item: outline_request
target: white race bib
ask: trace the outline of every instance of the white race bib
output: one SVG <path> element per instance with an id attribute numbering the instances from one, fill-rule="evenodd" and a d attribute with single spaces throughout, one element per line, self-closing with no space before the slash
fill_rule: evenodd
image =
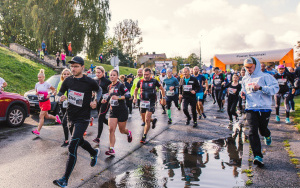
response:
<path id="1" fill-rule="evenodd" d="M 237 89 L 232 88 L 228 88 L 228 92 L 231 94 L 235 94 L 237 90 Z"/>
<path id="2" fill-rule="evenodd" d="M 141 100 L 140 103 L 140 108 L 144 108 L 149 109 L 150 107 L 150 101 Z"/>
<path id="3" fill-rule="evenodd" d="M 170 91 L 172 90 L 170 90 L 166 92 L 166 96 L 174 96 L 175 94 L 174 90 Z"/>
<path id="4" fill-rule="evenodd" d="M 80 107 L 82 107 L 84 97 L 84 93 L 71 90 L 69 90 L 68 98 L 68 102 L 73 105 Z"/>
<path id="5" fill-rule="evenodd" d="M 68 102 L 69 101 L 65 100 L 62 105 L 63 108 L 67 108 L 68 106 Z"/>
<path id="6" fill-rule="evenodd" d="M 110 99 L 110 105 L 113 106 L 119 106 L 119 104 L 118 100 L 116 100 Z"/>
<path id="7" fill-rule="evenodd" d="M 39 94 L 38 97 L 39 102 L 40 101 L 44 100 L 44 94 Z"/>
<path id="8" fill-rule="evenodd" d="M 217 85 L 221 84 L 221 80 L 219 79 L 215 79 L 214 81 L 215 85 Z"/>
<path id="9" fill-rule="evenodd" d="M 183 88 L 184 91 L 192 91 L 192 85 L 184 85 Z"/>
<path id="10" fill-rule="evenodd" d="M 108 99 L 109 95 L 108 93 L 104 94 L 103 95 L 103 99 L 106 100 Z"/>
<path id="11" fill-rule="evenodd" d="M 246 93 L 249 94 L 255 91 L 252 89 L 254 88 L 254 84 L 256 83 L 250 83 L 246 85 Z"/>
<path id="12" fill-rule="evenodd" d="M 279 85 L 285 85 L 285 84 L 287 81 L 287 79 L 282 78 L 284 79 L 279 79 L 277 80 Z"/>

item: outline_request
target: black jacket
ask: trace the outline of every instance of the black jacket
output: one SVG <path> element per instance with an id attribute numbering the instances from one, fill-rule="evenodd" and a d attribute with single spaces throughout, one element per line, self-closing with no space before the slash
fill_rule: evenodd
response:
<path id="1" fill-rule="evenodd" d="M 189 91 L 184 91 L 185 85 L 190 85 L 192 86 L 191 90 L 193 90 L 197 93 L 200 89 L 200 86 L 198 82 L 197 78 L 196 78 L 192 76 L 190 76 L 190 79 L 187 84 L 186 83 L 184 79 L 185 79 L 185 77 L 181 78 L 179 85 L 179 94 L 183 95 L 183 97 L 195 97 L 196 94 L 193 94 Z"/>

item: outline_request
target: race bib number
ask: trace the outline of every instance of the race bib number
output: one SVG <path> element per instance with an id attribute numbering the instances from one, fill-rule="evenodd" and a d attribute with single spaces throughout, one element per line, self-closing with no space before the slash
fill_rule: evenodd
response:
<path id="1" fill-rule="evenodd" d="M 217 85 L 221 84 L 221 80 L 219 79 L 215 79 L 214 81 L 215 85 Z"/>
<path id="2" fill-rule="evenodd" d="M 69 90 L 68 98 L 68 102 L 73 105 L 80 107 L 82 107 L 84 97 L 84 93 L 71 90 Z"/>
<path id="3" fill-rule="evenodd" d="M 104 94 L 103 95 L 103 99 L 106 100 L 108 99 L 109 95 L 108 93 Z"/>
<path id="4" fill-rule="evenodd" d="M 249 94 L 255 91 L 252 89 L 254 88 L 254 84 L 256 83 L 250 83 L 246 85 L 246 93 Z"/>
<path id="5" fill-rule="evenodd" d="M 150 101 L 141 100 L 140 103 L 140 108 L 144 108 L 149 109 L 150 107 Z"/>
<path id="6" fill-rule="evenodd" d="M 175 94 L 174 90 L 170 91 L 172 90 L 170 90 L 166 92 L 166 96 L 174 96 Z"/>
<path id="7" fill-rule="evenodd" d="M 228 92 L 231 94 L 236 94 L 237 90 L 237 89 L 232 88 L 228 88 Z"/>
<path id="8" fill-rule="evenodd" d="M 113 106 L 119 106 L 119 104 L 118 100 L 115 100 L 111 99 L 110 101 L 110 105 Z"/>
<path id="9" fill-rule="evenodd" d="M 64 107 L 62 108 L 67 108 L 68 106 L 68 102 L 69 101 L 65 100 L 62 105 Z"/>
<path id="10" fill-rule="evenodd" d="M 287 81 L 287 79 L 279 79 L 277 80 L 279 85 L 285 85 Z"/>
<path id="11" fill-rule="evenodd" d="M 38 97 L 39 102 L 40 101 L 44 100 L 44 94 L 39 94 Z"/>
<path id="12" fill-rule="evenodd" d="M 184 91 L 192 91 L 192 85 L 184 85 L 183 88 Z"/>

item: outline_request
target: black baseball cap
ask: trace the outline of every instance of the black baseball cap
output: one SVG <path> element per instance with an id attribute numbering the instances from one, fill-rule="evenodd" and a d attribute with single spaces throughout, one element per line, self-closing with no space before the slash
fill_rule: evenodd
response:
<path id="1" fill-rule="evenodd" d="M 73 64 L 73 63 L 77 63 L 83 65 L 84 65 L 84 61 L 82 57 L 78 56 L 76 56 L 72 58 L 68 63 Z"/>

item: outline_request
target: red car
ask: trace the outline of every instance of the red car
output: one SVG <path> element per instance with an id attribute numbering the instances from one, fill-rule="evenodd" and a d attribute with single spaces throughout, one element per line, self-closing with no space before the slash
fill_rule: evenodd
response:
<path id="1" fill-rule="evenodd" d="M 27 99 L 26 99 L 22 96 L 18 94 L 11 93 L 2 91 L 0 91 L 0 121 L 6 121 L 9 127 L 18 127 L 22 125 L 26 117 L 28 117 L 30 113 L 30 105 Z"/>

